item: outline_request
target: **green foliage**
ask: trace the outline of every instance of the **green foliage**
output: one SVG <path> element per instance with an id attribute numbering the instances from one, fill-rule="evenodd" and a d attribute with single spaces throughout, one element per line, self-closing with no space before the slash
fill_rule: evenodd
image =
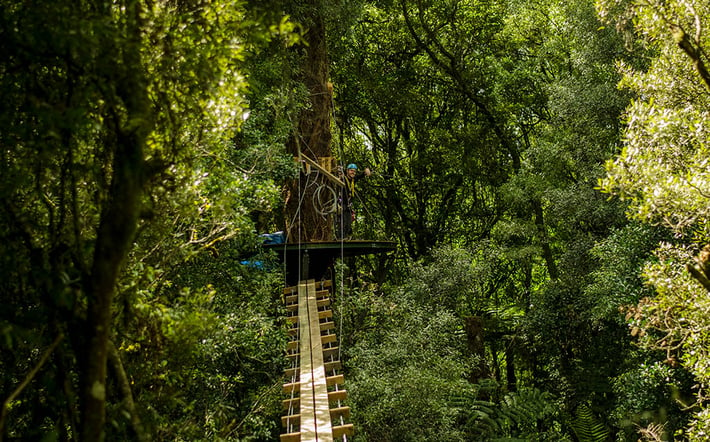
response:
<path id="1" fill-rule="evenodd" d="M 609 436 L 609 431 L 604 425 L 594 414 L 589 405 L 585 404 L 580 404 L 577 408 L 574 418 L 571 425 L 579 442 L 603 442 L 608 440 Z"/>
<path id="2" fill-rule="evenodd" d="M 124 337 L 119 348 L 127 369 L 131 372 L 134 393 L 142 418 L 151 431 L 162 439 L 205 439 L 240 440 L 244 437 L 252 437 L 256 440 L 269 440 L 276 437 L 280 428 L 277 424 L 281 412 L 280 399 L 286 340 L 285 325 L 279 319 L 283 313 L 280 299 L 276 296 L 282 285 L 281 274 L 252 269 L 237 264 L 246 251 L 236 238 L 216 246 L 214 254 L 199 254 L 180 264 L 174 271 L 161 273 L 160 282 L 151 290 L 138 291 L 131 299 L 130 308 L 122 312 L 118 333 Z M 120 440 L 130 434 L 123 421 L 121 408 L 115 407 L 108 412 L 117 425 L 112 434 L 112 440 Z"/>
<path id="3" fill-rule="evenodd" d="M 704 2 L 690 7 L 683 2 L 599 2 L 603 15 L 625 4 L 625 14 L 607 17 L 628 25 L 632 18 L 635 30 L 641 35 L 641 41 L 651 46 L 656 53 L 646 71 L 621 64 L 624 80 L 622 84 L 643 98 L 636 101 L 629 107 L 624 148 L 619 157 L 607 163 L 608 176 L 602 181 L 603 188 L 631 201 L 630 216 L 651 223 L 662 223 L 679 232 L 691 232 L 707 224 L 707 197 L 700 189 L 707 187 L 705 162 L 708 155 L 706 143 L 708 136 L 706 120 L 708 101 L 707 87 L 698 76 L 694 69 L 708 60 L 693 60 L 678 47 L 677 37 L 683 33 L 694 34 L 708 19 L 710 12 Z M 701 49 L 708 46 L 707 36 L 702 36 L 692 44 Z"/>
<path id="4" fill-rule="evenodd" d="M 531 440 L 548 441 L 556 440 L 558 441 L 569 440 L 560 430 L 559 423 L 559 408 L 550 393 L 543 392 L 534 388 L 506 394 L 498 403 L 479 399 L 481 392 L 487 390 L 485 384 L 472 384 L 473 390 L 466 390 L 466 394 L 459 394 L 452 399 L 452 403 L 466 419 L 465 427 L 468 434 L 474 436 L 477 440 L 500 441 Z"/>
<path id="5" fill-rule="evenodd" d="M 668 434 L 673 434 L 675 429 L 682 428 L 688 419 L 688 415 L 681 411 L 683 399 L 691 396 L 692 378 L 684 368 L 674 368 L 659 361 L 651 365 L 643 364 L 620 375 L 614 382 L 614 391 L 618 396 L 617 407 L 612 411 L 612 416 L 624 430 L 627 437 L 631 437 L 638 427 L 644 427 L 654 423 L 664 425 Z"/>
<path id="6" fill-rule="evenodd" d="M 614 317 L 621 322 L 624 318 L 619 313 L 619 307 L 626 305 L 634 305 L 645 296 L 650 296 L 652 292 L 642 279 L 641 268 L 646 261 L 652 257 L 651 253 L 664 233 L 659 229 L 636 223 L 631 223 L 615 231 L 605 239 L 597 243 L 591 251 L 593 255 L 601 264 L 600 268 L 592 273 L 593 282 L 585 288 L 585 295 L 597 300 L 593 309 L 592 314 L 596 321 L 604 321 Z"/>
<path id="7" fill-rule="evenodd" d="M 709 242 L 708 231 L 707 195 L 702 189 L 707 188 L 707 119 L 709 78 L 707 72 L 707 58 L 708 36 L 699 32 L 710 20 L 710 10 L 705 2 L 670 2 L 598 1 L 598 7 L 602 16 L 622 29 L 639 45 L 643 45 L 652 50 L 649 65 L 640 67 L 619 64 L 624 77 L 622 84 L 640 97 L 628 107 L 623 149 L 617 157 L 606 164 L 608 175 L 600 182 L 603 188 L 630 202 L 629 217 L 651 224 L 659 224 L 668 227 L 674 235 L 674 241 L 659 243 L 656 253 L 658 260 L 645 265 L 644 275 L 657 294 L 642 300 L 633 312 L 632 323 L 641 333 L 641 343 L 645 348 L 666 350 L 668 363 L 680 362 L 696 379 L 701 389 L 706 389 L 708 382 L 709 355 L 704 350 L 708 344 L 706 311 L 707 290 L 687 272 L 687 267 L 692 264 L 699 248 Z M 703 427 L 704 417 L 699 417 L 697 424 Z M 695 258 L 702 264 L 704 257 Z M 700 404 L 706 399 L 698 398 Z"/>
<path id="8" fill-rule="evenodd" d="M 276 184 L 288 170 L 271 168 L 270 158 L 280 159 L 278 141 L 251 136 L 248 147 L 233 141 L 247 109 L 245 52 L 255 53 L 266 40 L 288 36 L 294 28 L 285 18 L 276 25 L 247 20 L 242 1 L 199 4 L 155 2 L 62 2 L 18 4 L 0 7 L 3 40 L 0 85 L 4 99 L 0 105 L 0 265 L 2 301 L 0 359 L 4 391 L 12 391 L 37 364 L 37 357 L 56 336 L 66 336 L 0 425 L 3 435 L 14 438 L 98 439 L 103 419 L 103 404 L 85 408 L 87 381 L 103 384 L 107 338 L 118 348 L 119 362 L 111 361 L 107 379 L 106 438 L 117 440 L 239 438 L 251 434 L 267 439 L 276 433 L 273 409 L 263 412 L 279 375 L 283 336 L 276 322 L 271 293 L 275 280 L 260 274 L 230 280 L 231 286 L 219 280 L 224 273 L 235 273 L 236 259 L 209 267 L 201 259 L 219 257 L 220 243 L 232 238 L 232 259 L 254 248 L 254 213 L 271 211 L 279 198 Z M 241 302 L 220 302 L 227 293 L 237 293 L 236 286 L 246 294 Z M 253 280 L 263 280 L 261 289 L 248 289 Z M 88 425 L 95 436 L 82 436 Z M 244 379 L 259 379 L 256 386 Z"/>
<path id="9" fill-rule="evenodd" d="M 492 187 L 509 167 L 509 156 L 495 148 L 495 129 L 486 118 L 495 108 L 498 98 L 486 96 L 479 101 L 474 95 L 482 91 L 490 95 L 497 64 L 493 36 L 500 25 L 502 6 L 495 2 L 474 3 L 460 2 L 431 4 L 403 2 L 398 3 L 375 3 L 365 6 L 351 32 L 333 38 L 335 98 L 341 141 L 339 156 L 373 166 L 374 174 L 363 196 L 370 223 L 403 245 L 403 252 L 415 258 L 423 256 L 439 242 L 485 234 L 493 219 L 496 196 Z M 471 110 L 484 103 L 486 107 L 480 114 Z"/>
<path id="10" fill-rule="evenodd" d="M 456 412 L 448 406 L 448 398 L 466 385 L 467 360 L 463 353 L 463 340 L 459 332 L 461 325 L 455 317 L 445 310 L 433 311 L 417 304 L 415 300 L 402 293 L 390 294 L 361 291 L 339 300 L 344 321 L 343 336 L 357 333 L 355 343 L 345 347 L 344 361 L 347 368 L 348 398 L 353 411 L 353 420 L 357 428 L 356 439 L 386 441 L 443 441 L 464 440 L 461 432 L 456 427 Z"/>

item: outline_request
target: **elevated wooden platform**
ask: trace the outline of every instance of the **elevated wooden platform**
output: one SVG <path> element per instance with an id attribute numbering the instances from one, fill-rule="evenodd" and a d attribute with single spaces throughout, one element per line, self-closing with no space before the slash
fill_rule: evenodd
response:
<path id="1" fill-rule="evenodd" d="M 346 241 L 331 241 L 300 243 L 264 244 L 263 247 L 268 250 L 274 250 L 282 261 L 286 263 L 287 282 L 294 285 L 300 281 L 312 279 L 318 280 L 322 279 L 332 265 L 336 258 L 373 254 L 390 253 L 396 249 L 396 243 L 387 241 L 348 240 Z"/>

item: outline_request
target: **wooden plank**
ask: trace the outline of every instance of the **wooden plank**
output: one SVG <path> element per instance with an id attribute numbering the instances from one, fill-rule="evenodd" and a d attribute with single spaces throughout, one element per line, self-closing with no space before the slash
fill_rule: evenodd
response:
<path id="1" fill-rule="evenodd" d="M 332 287 L 332 281 L 331 279 L 327 279 L 327 280 L 316 281 L 316 287 L 320 290 L 325 289 L 323 288 L 328 288 Z"/>
<path id="2" fill-rule="evenodd" d="M 298 403 L 300 411 L 300 431 L 302 440 L 309 441 L 328 442 L 332 441 L 332 426 L 330 422 L 329 399 L 327 388 L 327 382 L 321 337 L 321 325 L 318 318 L 319 313 L 317 306 L 315 284 L 312 280 L 307 283 L 299 283 L 299 301 L 298 314 L 300 330 L 299 358 L 301 367 L 286 370 L 287 375 L 294 376 L 297 369 L 300 375 L 298 386 L 300 390 L 300 396 L 298 402 L 294 399 L 284 401 L 284 406 L 293 407 Z"/>
<path id="3" fill-rule="evenodd" d="M 320 324 L 320 328 L 321 332 L 324 331 L 331 330 L 335 329 L 335 325 L 333 321 L 328 321 Z"/>
<path id="4" fill-rule="evenodd" d="M 326 379 L 326 386 L 331 387 L 336 385 L 340 385 L 344 384 L 344 375 L 336 375 L 334 376 L 328 376 Z M 291 394 L 291 393 L 300 391 L 301 383 L 300 381 L 296 382 L 288 383 L 283 384 L 283 392 L 287 394 Z"/>
<path id="5" fill-rule="evenodd" d="M 344 377 L 342 374 L 340 375 L 331 376 L 327 377 L 327 385 L 329 386 L 340 385 L 344 384 Z"/>
<path id="6" fill-rule="evenodd" d="M 323 355 L 326 360 L 333 357 L 337 357 L 339 353 L 339 347 L 331 347 L 323 350 Z"/>
<path id="7" fill-rule="evenodd" d="M 302 159 L 311 166 L 317 169 L 328 179 L 335 184 L 341 187 L 346 187 L 342 180 L 337 177 L 324 168 L 317 162 L 305 155 L 301 155 L 299 159 Z"/>
<path id="8" fill-rule="evenodd" d="M 298 432 L 294 433 L 280 434 L 280 442 L 300 442 L 301 440 L 301 435 L 300 432 Z"/>
<path id="9" fill-rule="evenodd" d="M 300 382 L 295 382 L 291 383 L 287 383 L 283 384 L 282 389 L 283 393 L 288 394 L 294 394 L 299 392 L 300 390 Z"/>
<path id="10" fill-rule="evenodd" d="M 334 370 L 338 370 L 342 368 L 341 362 L 338 359 L 337 361 L 333 361 L 327 362 L 324 365 L 325 370 L 328 374 Z"/>
<path id="11" fill-rule="evenodd" d="M 331 421 L 335 420 L 344 419 L 349 419 L 350 415 L 350 407 L 339 407 L 330 409 L 329 412 L 331 417 Z M 295 415 L 283 416 L 281 417 L 282 427 L 287 428 L 290 426 L 296 426 L 300 425 L 300 414 L 293 414 Z"/>
<path id="12" fill-rule="evenodd" d="M 301 281 L 298 286 L 298 304 L 300 335 L 300 339 L 299 352 L 301 356 L 300 365 L 300 397 L 301 399 L 299 407 L 300 413 L 300 425 L 301 435 L 305 441 L 315 441 L 317 437 L 317 429 L 315 408 L 312 405 L 314 398 L 313 365 L 314 365 L 313 359 L 311 329 L 309 318 L 308 283 Z"/>
<path id="13" fill-rule="evenodd" d="M 302 355 L 301 362 L 302 366 L 301 375 L 301 414 L 302 418 L 300 429 L 303 439 L 309 441 L 328 442 L 332 441 L 332 427 L 330 419 L 326 374 L 326 366 L 324 362 L 319 319 L 319 314 L 317 306 L 315 281 L 309 280 L 305 288 L 305 307 L 301 304 L 303 286 L 299 285 L 299 310 L 303 309 L 308 311 L 309 328 L 308 337 L 310 344 L 310 361 L 306 363 L 305 347 L 303 338 L 300 350 Z M 309 374 L 305 375 L 308 379 L 304 382 L 305 365 L 308 364 Z M 310 418 L 312 412 L 313 422 L 312 426 L 307 418 Z"/>
<path id="14" fill-rule="evenodd" d="M 337 338 L 336 334 L 332 333 L 334 334 L 322 335 L 321 338 L 321 342 L 324 344 L 328 344 L 337 342 Z"/>
<path id="15" fill-rule="evenodd" d="M 296 415 L 283 416 L 281 417 L 282 425 L 283 428 L 287 428 L 290 426 L 296 426 L 300 425 L 300 414 L 294 414 Z"/>
<path id="16" fill-rule="evenodd" d="M 330 402 L 334 402 L 343 401 L 346 399 L 347 395 L 347 391 L 345 390 L 339 390 L 337 391 L 333 391 L 328 393 L 328 398 Z"/>
<path id="17" fill-rule="evenodd" d="M 282 400 L 282 406 L 284 410 L 288 410 L 293 409 L 300 408 L 300 397 L 296 397 L 288 399 Z"/>
<path id="18" fill-rule="evenodd" d="M 354 437 L 354 428 L 353 424 L 344 424 L 346 425 L 334 426 L 333 429 L 333 438 L 342 438 L 343 436 Z"/>
<path id="19" fill-rule="evenodd" d="M 350 407 L 345 406 L 343 407 L 339 407 L 330 409 L 331 419 L 332 421 L 339 420 L 340 418 L 344 419 L 348 419 L 350 416 Z"/>
<path id="20" fill-rule="evenodd" d="M 294 337 L 287 345 L 287 357 L 294 362 L 294 366 L 284 371 L 294 381 L 283 384 L 283 392 L 293 397 L 282 401 L 284 409 L 288 411 L 287 415 L 282 417 L 282 424 L 288 433 L 281 435 L 281 442 L 332 442 L 334 438 L 354 435 L 353 425 L 342 422 L 350 417 L 350 408 L 343 405 L 330 409 L 330 403 L 339 403 L 347 397 L 347 390 L 328 391 L 328 388 L 337 388 L 344 383 L 344 375 L 327 375 L 341 369 L 341 364 L 338 357 L 337 335 L 332 332 L 335 328 L 335 324 L 332 320 L 333 312 L 328 308 L 331 304 L 330 293 L 326 288 L 332 287 L 332 280 L 317 281 L 310 280 L 299 282 L 298 286 L 284 289 L 284 300 L 288 314 L 286 320 L 294 324 L 288 333 Z M 332 419 L 337 419 L 341 425 L 334 426 Z"/>

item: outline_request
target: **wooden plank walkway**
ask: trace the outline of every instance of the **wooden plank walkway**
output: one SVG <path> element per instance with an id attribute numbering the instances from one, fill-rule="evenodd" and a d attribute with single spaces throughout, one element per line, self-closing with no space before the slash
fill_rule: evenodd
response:
<path id="1" fill-rule="evenodd" d="M 336 337 L 333 332 L 334 326 L 330 309 L 329 289 L 332 285 L 330 281 L 320 281 L 309 280 L 299 282 L 298 286 L 284 289 L 284 302 L 291 315 L 287 318 L 293 325 L 291 331 L 292 339 L 287 348 L 287 355 L 291 361 L 291 367 L 285 371 L 290 381 L 283 386 L 284 393 L 289 395 L 289 399 L 284 400 L 284 408 L 287 414 L 281 418 L 286 433 L 281 435 L 281 442 L 331 442 L 335 440 L 347 441 L 347 437 L 352 436 L 354 432 L 353 425 L 345 422 L 350 416 L 349 408 L 341 404 L 348 394 L 342 387 L 345 378 L 337 372 L 341 369 Z"/>

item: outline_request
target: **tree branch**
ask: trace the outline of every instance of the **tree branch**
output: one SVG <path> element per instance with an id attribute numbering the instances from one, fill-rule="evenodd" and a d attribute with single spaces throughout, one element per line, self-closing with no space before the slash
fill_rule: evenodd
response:
<path id="1" fill-rule="evenodd" d="M 132 428 L 135 433 L 137 440 L 142 442 L 150 440 L 140 419 L 136 408 L 131 389 L 129 380 L 124 368 L 118 351 L 113 342 L 109 339 L 108 344 L 108 360 L 112 367 L 123 398 L 123 404 L 130 418 Z"/>
<path id="2" fill-rule="evenodd" d="M 691 59 L 696 70 L 700 76 L 707 89 L 710 91 L 710 73 L 702 58 L 702 49 L 700 46 L 698 41 L 693 41 L 683 29 L 679 27 L 674 27 L 672 30 L 674 39 L 678 45 Z"/>
<path id="3" fill-rule="evenodd" d="M 0 412 L 0 442 L 1 442 L 4 434 L 5 421 L 10 405 L 29 384 L 34 378 L 42 367 L 47 361 L 54 350 L 64 338 L 64 334 L 59 334 L 52 343 L 45 351 L 40 359 L 34 367 L 20 384 L 5 400 L 2 405 L 2 409 Z"/>

